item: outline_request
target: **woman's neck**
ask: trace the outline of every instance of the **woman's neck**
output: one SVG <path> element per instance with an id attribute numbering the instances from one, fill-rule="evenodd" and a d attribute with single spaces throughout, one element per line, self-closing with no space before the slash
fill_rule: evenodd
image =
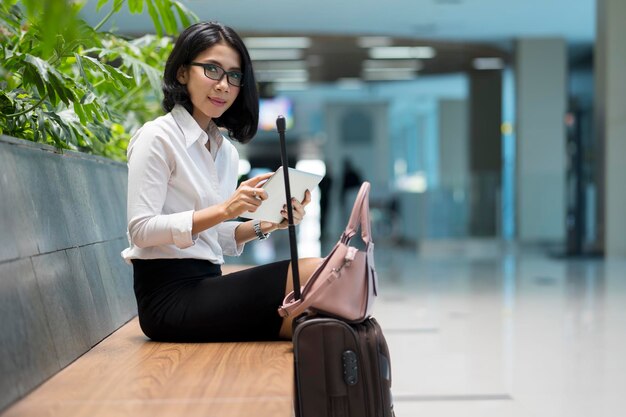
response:
<path id="1" fill-rule="evenodd" d="M 208 130 L 211 120 L 211 118 L 204 115 L 201 111 L 194 109 L 192 116 L 203 130 L 208 132 Z"/>

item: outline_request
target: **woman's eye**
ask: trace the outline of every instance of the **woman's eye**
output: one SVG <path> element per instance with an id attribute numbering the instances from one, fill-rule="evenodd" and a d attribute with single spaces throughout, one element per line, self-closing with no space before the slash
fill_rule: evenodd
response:
<path id="1" fill-rule="evenodd" d="M 207 65 L 204 70 L 210 73 L 215 73 L 215 74 L 219 72 L 218 67 L 214 65 Z"/>
<path id="2" fill-rule="evenodd" d="M 230 78 L 239 80 L 241 79 L 243 74 L 239 72 L 230 72 L 229 75 Z"/>

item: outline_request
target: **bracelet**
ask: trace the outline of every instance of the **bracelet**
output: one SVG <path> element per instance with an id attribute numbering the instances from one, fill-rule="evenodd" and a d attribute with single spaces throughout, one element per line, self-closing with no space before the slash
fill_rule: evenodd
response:
<path id="1" fill-rule="evenodd" d="M 253 223 L 253 228 L 259 240 L 263 240 L 267 239 L 270 235 L 272 233 L 263 233 L 262 229 L 261 231 L 260 221 L 256 221 L 258 222 Z"/>

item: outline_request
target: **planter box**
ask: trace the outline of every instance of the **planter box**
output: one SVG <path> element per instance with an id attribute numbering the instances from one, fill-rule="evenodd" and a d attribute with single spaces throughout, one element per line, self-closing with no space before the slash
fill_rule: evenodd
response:
<path id="1" fill-rule="evenodd" d="M 120 253 L 126 246 L 126 204 L 127 170 L 125 165 L 107 159 L 74 152 L 59 153 L 52 147 L 0 135 L 0 410 L 21 397 L 84 353 L 135 315 L 136 307 L 132 286 L 132 268 L 123 262 Z"/>

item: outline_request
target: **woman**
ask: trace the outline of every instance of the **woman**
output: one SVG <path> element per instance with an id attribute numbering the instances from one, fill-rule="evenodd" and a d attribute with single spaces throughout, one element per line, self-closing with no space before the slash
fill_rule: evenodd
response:
<path id="1" fill-rule="evenodd" d="M 128 231 L 130 246 L 122 254 L 133 266 L 135 291 L 141 328 L 149 338 L 161 341 L 191 341 L 273 340 L 291 337 L 291 321 L 280 319 L 277 309 L 286 293 L 292 290 L 290 261 L 284 261 L 256 267 L 222 276 L 223 256 L 240 256 L 245 242 L 265 238 L 274 230 L 287 228 L 287 214 L 284 209 L 282 223 L 228 221 L 247 211 L 254 211 L 268 196 L 259 185 L 272 174 L 260 175 L 243 182 L 237 188 L 238 156 L 236 148 L 222 136 L 218 127 L 227 129 L 231 138 L 246 144 L 256 134 L 258 120 L 258 94 L 249 54 L 240 37 L 230 28 L 214 22 L 193 24 L 180 35 L 166 63 L 163 85 L 163 106 L 167 114 L 145 124 L 133 137 L 128 148 Z M 299 270 L 304 284 L 321 260 L 317 258 L 299 260 Z M 295 225 L 302 220 L 311 197 L 308 190 L 303 201 L 293 201 Z"/>

